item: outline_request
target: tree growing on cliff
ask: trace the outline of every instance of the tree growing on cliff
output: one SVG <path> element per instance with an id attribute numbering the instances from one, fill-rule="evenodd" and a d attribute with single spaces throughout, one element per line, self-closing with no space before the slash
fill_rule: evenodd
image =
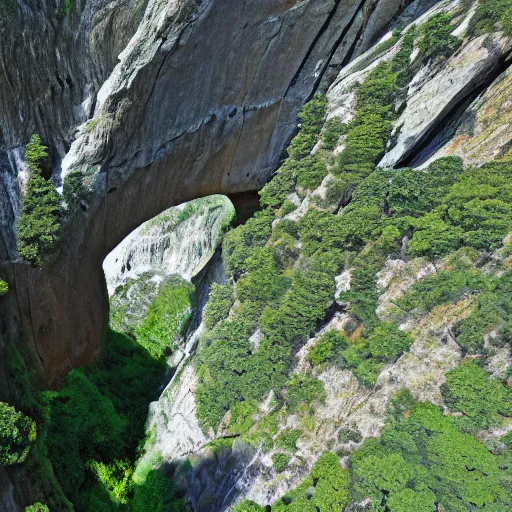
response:
<path id="1" fill-rule="evenodd" d="M 8 291 L 9 287 L 7 282 L 1 279 L 0 280 L 0 296 L 5 295 Z"/>
<path id="2" fill-rule="evenodd" d="M 29 452 L 31 444 L 36 440 L 36 423 L 20 412 L 18 412 L 11 406 L 4 402 L 0 402 L 0 466 L 6 466 L 23 462 L 26 458 Z"/>
<path id="3" fill-rule="evenodd" d="M 49 159 L 47 149 L 41 142 L 39 135 L 34 134 L 26 148 L 25 157 L 30 172 L 26 194 L 22 202 L 22 214 L 18 223 L 18 253 L 24 258 L 40 266 L 51 252 L 59 227 L 59 218 L 61 206 L 60 198 L 51 180 L 47 180 L 43 175 L 44 171 L 49 167 Z"/>

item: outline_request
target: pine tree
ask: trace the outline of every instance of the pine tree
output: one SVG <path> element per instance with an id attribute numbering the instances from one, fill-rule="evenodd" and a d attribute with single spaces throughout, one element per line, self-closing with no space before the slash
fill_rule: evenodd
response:
<path id="1" fill-rule="evenodd" d="M 18 223 L 18 251 L 21 256 L 35 264 L 42 265 L 45 259 L 51 252 L 59 227 L 59 216 L 61 205 L 60 198 L 51 180 L 46 180 L 42 174 L 49 164 L 47 149 L 41 142 L 39 135 L 34 134 L 26 148 L 25 157 L 30 170 L 30 174 L 27 187 L 27 191 L 22 203 L 22 214 Z"/>

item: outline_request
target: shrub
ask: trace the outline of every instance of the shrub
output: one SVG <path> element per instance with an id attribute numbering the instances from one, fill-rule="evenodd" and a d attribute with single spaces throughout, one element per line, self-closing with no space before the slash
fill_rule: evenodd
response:
<path id="1" fill-rule="evenodd" d="M 159 471 L 151 470 L 143 482 L 134 486 L 133 500 L 130 502 L 132 512 L 182 512 L 186 510 L 185 503 L 180 494 L 173 480 L 168 478 Z"/>
<path id="2" fill-rule="evenodd" d="M 456 419 L 457 423 L 462 426 L 465 430 L 472 431 L 489 428 L 490 426 L 499 424 L 500 415 L 512 417 L 512 391 L 496 378 L 489 378 L 485 371 L 473 362 L 468 362 L 446 373 L 446 384 L 442 387 L 444 401 L 451 410 L 463 413 L 463 416 Z"/>
<path id="3" fill-rule="evenodd" d="M 32 136 L 25 152 L 25 157 L 30 170 L 26 194 L 22 201 L 22 212 L 17 226 L 18 234 L 18 251 L 21 256 L 35 264 L 42 265 L 44 261 L 51 253 L 59 228 L 60 198 L 52 182 L 43 177 L 43 171 L 49 164 L 47 148 L 41 144 L 38 134 Z"/>
<path id="4" fill-rule="evenodd" d="M 511 23 L 512 17 L 512 0 L 481 0 L 478 5 L 475 15 L 471 21 L 472 29 L 478 32 L 491 32 L 498 28 L 502 28 L 508 35 L 512 35 L 512 27 Z M 501 27 L 496 26 L 500 23 Z"/>
<path id="5" fill-rule="evenodd" d="M 155 359 L 159 359 L 171 349 L 177 336 L 183 333 L 191 314 L 192 298 L 194 286 L 181 279 L 181 283 L 162 286 L 157 295 L 148 308 L 141 326 L 134 330 L 139 344 L 145 348 Z"/>
<path id="6" fill-rule="evenodd" d="M 122 432 L 126 425 L 125 420 L 118 415 L 110 399 L 102 395 L 96 386 L 79 370 L 73 370 L 67 375 L 63 388 L 57 392 L 46 392 L 42 395 L 47 406 L 48 426 L 47 443 L 55 474 L 61 484 L 66 495 L 73 501 L 77 496 L 85 477 L 85 461 L 92 459 L 107 460 L 122 454 L 123 442 Z"/>
<path id="7" fill-rule="evenodd" d="M 370 497 L 374 506 L 382 505 L 394 511 L 425 510 L 435 510 L 436 502 L 446 510 L 477 510 L 495 506 L 494 510 L 506 510 L 510 505 L 510 495 L 506 489 L 504 468 L 499 457 L 491 454 L 484 445 L 471 436 L 461 432 L 455 427 L 451 418 L 444 416 L 440 408 L 428 403 L 416 403 L 402 417 L 388 423 L 379 439 L 367 439 L 360 450 L 352 455 L 354 499 Z"/>
<path id="8" fill-rule="evenodd" d="M 308 408 L 315 400 L 317 400 L 322 403 L 325 399 L 324 383 L 318 379 L 307 375 L 296 375 L 298 374 L 292 376 L 290 380 L 286 384 L 286 404 L 291 411 Z"/>
<path id="9" fill-rule="evenodd" d="M 221 285 L 216 283 L 213 283 L 209 294 L 208 301 L 205 306 L 203 314 L 203 320 L 206 328 L 211 329 L 220 321 L 228 316 L 230 310 L 234 302 L 233 286 L 230 284 Z"/>
<path id="10" fill-rule="evenodd" d="M 303 433 L 299 430 L 295 429 L 285 429 L 278 435 L 275 441 L 275 444 L 278 450 L 279 449 L 294 453 L 297 449 L 296 443 Z"/>
<path id="11" fill-rule="evenodd" d="M 317 95 L 311 100 L 305 104 L 299 115 L 300 130 L 298 134 L 293 140 L 288 149 L 288 154 L 293 158 L 298 160 L 309 155 L 316 144 L 322 127 L 326 112 L 326 107 L 327 103 L 325 95 Z"/>
<path id="12" fill-rule="evenodd" d="M 290 461 L 290 456 L 284 453 L 277 453 L 272 456 L 272 460 L 273 466 L 276 472 L 279 473 L 283 472 L 288 466 Z"/>
<path id="13" fill-rule="evenodd" d="M 313 156 L 308 156 L 296 163 L 295 170 L 297 177 L 297 186 L 302 189 L 314 190 L 320 186 L 323 180 L 327 176 L 328 171 L 325 163 L 319 155 L 311 155 Z"/>
<path id="14" fill-rule="evenodd" d="M 83 183 L 81 174 L 79 170 L 72 170 L 65 178 L 63 184 L 63 193 L 64 199 L 69 210 L 73 210 L 79 205 L 80 199 L 84 196 L 86 189 L 85 185 Z"/>
<path id="15" fill-rule="evenodd" d="M 0 465 L 5 466 L 21 463 L 25 460 L 28 455 L 31 446 L 35 440 L 37 435 L 35 422 L 21 412 L 17 412 L 15 408 L 4 402 L 0 402 Z"/>
<path id="16" fill-rule="evenodd" d="M 303 482 L 272 505 L 272 510 L 276 512 L 308 512 L 312 511 L 331 512 L 344 510 L 349 501 L 349 493 L 350 479 L 349 472 L 341 467 L 338 457 L 333 453 L 324 453 L 313 466 L 310 473 Z"/>
<path id="17" fill-rule="evenodd" d="M 5 295 L 8 291 L 9 287 L 7 282 L 1 279 L 0 280 L 0 296 Z"/>
<path id="18" fill-rule="evenodd" d="M 249 500 L 244 500 L 244 501 L 236 505 L 232 508 L 231 507 L 230 512 L 265 512 L 265 508 L 260 506 L 254 502 Z"/>
<path id="19" fill-rule="evenodd" d="M 329 331 L 322 335 L 315 345 L 311 349 L 308 356 L 310 361 L 313 366 L 317 366 L 327 361 L 331 361 L 339 352 L 348 346 L 348 341 L 344 335 L 336 331 Z"/>
<path id="20" fill-rule="evenodd" d="M 41 502 L 38 502 L 25 508 L 25 512 L 50 512 L 49 508 L 45 505 L 40 503 Z"/>
<path id="21" fill-rule="evenodd" d="M 453 28 L 451 24 L 451 16 L 444 12 L 441 12 L 433 16 L 425 22 L 421 29 L 421 36 L 419 44 L 419 49 L 423 60 L 427 61 L 433 58 L 446 58 L 452 55 L 460 46 L 462 42 L 460 39 L 452 35 Z"/>
<path id="22" fill-rule="evenodd" d="M 337 147 L 340 137 L 346 134 L 348 130 L 347 124 L 341 122 L 340 118 L 332 118 L 324 124 L 322 136 L 323 144 L 325 149 L 329 150 L 333 150 Z"/>
<path id="23" fill-rule="evenodd" d="M 430 311 L 433 307 L 453 302 L 458 300 L 465 294 L 471 292 L 479 292 L 488 289 L 491 285 L 489 279 L 479 271 L 470 269 L 471 270 L 449 270 L 429 275 L 415 282 L 406 295 L 397 301 L 397 305 L 408 311 L 418 308 L 424 311 Z"/>

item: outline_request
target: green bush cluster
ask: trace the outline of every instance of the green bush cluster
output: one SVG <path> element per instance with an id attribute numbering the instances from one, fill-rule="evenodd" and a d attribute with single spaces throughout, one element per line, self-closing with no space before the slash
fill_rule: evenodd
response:
<path id="1" fill-rule="evenodd" d="M 340 119 L 336 118 L 333 118 L 325 123 L 322 134 L 322 139 L 324 148 L 328 150 L 333 150 L 337 147 L 340 137 L 347 134 L 348 128 L 347 123 L 342 123 Z"/>
<path id="2" fill-rule="evenodd" d="M 501 416 L 512 417 L 512 390 L 504 385 L 501 381 L 495 378 L 489 378 L 485 371 L 473 362 L 468 362 L 446 373 L 446 382 L 442 387 L 444 401 L 451 410 L 462 413 L 461 417 L 456 417 L 457 424 L 466 431 L 475 432 L 499 424 Z"/>
<path id="3" fill-rule="evenodd" d="M 293 140 L 289 146 L 288 153 L 291 157 L 298 160 L 308 156 L 311 152 L 316 144 L 321 130 L 323 126 L 326 110 L 327 103 L 325 95 L 318 94 L 305 105 L 299 114 L 299 123 L 300 129 L 298 134 Z"/>
<path id="4" fill-rule="evenodd" d="M 288 467 L 290 460 L 290 456 L 284 453 L 277 453 L 273 454 L 272 459 L 273 466 L 276 472 L 279 473 L 283 472 Z"/>
<path id="5" fill-rule="evenodd" d="M 419 44 L 420 55 L 424 61 L 439 58 L 446 58 L 450 56 L 459 48 L 462 43 L 460 39 L 452 35 L 454 28 L 451 24 L 452 19 L 450 15 L 445 12 L 440 12 L 428 19 L 421 28 L 421 32 Z"/>
<path id="6" fill-rule="evenodd" d="M 191 315 L 192 297 L 195 286 L 181 279 L 178 283 L 162 286 L 159 290 L 157 295 L 148 307 L 142 324 L 134 329 L 134 333 L 139 344 L 147 350 L 156 360 L 165 355 L 169 355 L 172 350 L 176 337 L 184 333 Z"/>
<path id="7" fill-rule="evenodd" d="M 25 508 L 25 512 L 50 512 L 49 508 L 45 505 L 40 503 L 41 502 L 38 502 Z"/>
<path id="8" fill-rule="evenodd" d="M 320 380 L 312 376 L 295 374 L 285 385 L 286 401 L 286 405 L 290 411 L 305 410 L 315 401 L 318 401 L 322 403 L 325 401 L 325 396 L 324 383 Z"/>
<path id="9" fill-rule="evenodd" d="M 239 298 L 241 305 L 228 320 L 222 320 L 205 337 L 206 344 L 198 359 L 198 373 L 201 381 L 196 394 L 199 418 L 204 426 L 216 427 L 227 411 L 237 403 L 247 400 L 260 400 L 272 389 L 280 390 L 286 382 L 294 344 L 305 339 L 312 333 L 332 302 L 334 287 L 332 277 L 324 273 L 309 271 L 298 271 L 290 278 L 275 273 L 268 287 L 267 274 L 276 270 L 268 270 L 259 275 L 259 265 L 247 262 L 252 271 L 240 279 L 247 290 L 250 286 L 252 300 L 246 300 L 241 294 Z M 255 351 L 248 340 L 259 322 L 264 337 Z M 267 256 L 271 254 L 266 248 L 254 253 Z M 267 260 L 268 266 L 274 264 Z"/>
<path id="10" fill-rule="evenodd" d="M 482 351 L 484 347 L 484 337 L 492 332 L 496 334 L 495 341 L 499 342 L 511 339 L 512 301 L 512 271 L 507 271 L 497 279 L 489 280 L 490 287 L 487 291 L 483 291 L 476 296 L 470 316 L 459 322 L 457 326 L 457 342 L 465 351 L 472 352 Z"/>
<path id="11" fill-rule="evenodd" d="M 0 296 L 2 296 L 6 294 L 8 292 L 9 288 L 8 283 L 5 281 L 1 279 L 0 280 Z"/>
<path id="12" fill-rule="evenodd" d="M 20 412 L 15 410 L 15 408 L 4 402 L 0 402 L 0 466 L 7 466 L 22 463 L 27 457 L 31 447 L 37 436 L 36 424 L 32 419 Z"/>
<path id="13" fill-rule="evenodd" d="M 86 192 L 86 188 L 83 182 L 80 170 L 73 170 L 64 178 L 63 185 L 63 194 L 68 210 L 74 210 L 78 206 L 80 201 Z"/>
<path id="14" fill-rule="evenodd" d="M 277 436 L 275 440 L 275 444 L 278 449 L 293 453 L 297 450 L 296 443 L 303 433 L 297 429 L 285 429 Z"/>
<path id="15" fill-rule="evenodd" d="M 211 329 L 220 321 L 228 316 L 230 310 L 234 302 L 233 284 L 220 285 L 216 283 L 213 283 L 209 294 L 208 301 L 204 309 L 203 316 L 203 320 L 206 328 Z"/>
<path id="16" fill-rule="evenodd" d="M 471 28 L 478 32 L 491 32 L 501 28 L 507 35 L 512 35 L 512 0 L 481 0 L 478 5 L 476 12 L 471 22 Z"/>
<path id="17" fill-rule="evenodd" d="M 352 480 L 355 500 L 371 497 L 375 507 L 380 506 L 392 512 L 407 512 L 412 510 L 433 511 L 438 509 L 458 511 L 477 510 L 508 510 L 512 505 L 505 459 L 488 451 L 487 447 L 470 435 L 460 431 L 450 417 L 444 416 L 440 408 L 429 403 L 416 403 L 400 417 L 390 419 L 380 438 L 369 438 L 351 458 Z"/>
<path id="18" fill-rule="evenodd" d="M 29 168 L 29 175 L 26 193 L 22 201 L 22 211 L 17 225 L 18 239 L 18 252 L 22 257 L 35 264 L 42 265 L 51 253 L 56 240 L 60 222 L 61 203 L 60 198 L 51 180 L 44 177 L 44 175 L 50 167 L 47 149 L 41 142 L 39 135 L 35 134 L 31 138 L 26 148 L 25 159 Z"/>
<path id="19" fill-rule="evenodd" d="M 328 331 L 320 337 L 316 344 L 311 349 L 309 352 L 308 357 L 313 366 L 317 366 L 325 362 L 329 361 L 329 362 L 336 358 L 340 351 L 348 347 L 348 341 L 344 335 L 337 331 Z"/>
<path id="20" fill-rule="evenodd" d="M 303 482 L 272 505 L 272 510 L 276 512 L 334 512 L 343 510 L 348 503 L 350 479 L 349 472 L 341 467 L 338 457 L 333 453 L 324 453 L 313 466 L 310 473 Z"/>

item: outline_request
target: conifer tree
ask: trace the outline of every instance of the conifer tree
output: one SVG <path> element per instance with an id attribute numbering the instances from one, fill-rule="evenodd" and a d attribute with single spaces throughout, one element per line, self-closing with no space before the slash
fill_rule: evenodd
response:
<path id="1" fill-rule="evenodd" d="M 61 205 L 60 198 L 51 180 L 43 178 L 43 172 L 49 165 L 49 159 L 47 149 L 41 142 L 39 135 L 34 134 L 26 148 L 25 156 L 30 172 L 26 194 L 22 202 L 22 214 L 18 223 L 18 251 L 21 256 L 35 264 L 42 265 L 45 259 L 51 252 L 59 227 L 59 216 Z"/>

